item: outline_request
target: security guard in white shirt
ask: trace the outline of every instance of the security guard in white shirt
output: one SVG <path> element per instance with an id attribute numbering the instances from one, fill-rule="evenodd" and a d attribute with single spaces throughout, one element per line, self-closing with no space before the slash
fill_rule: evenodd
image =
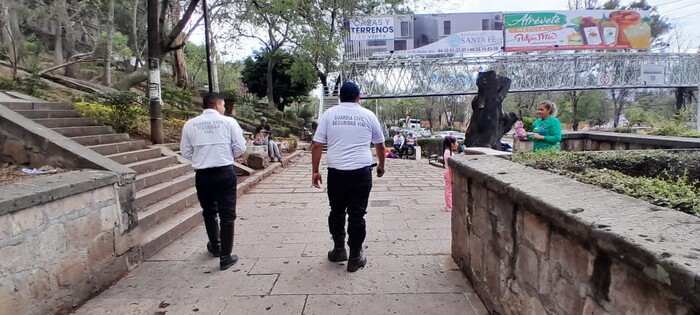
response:
<path id="1" fill-rule="evenodd" d="M 333 262 L 347 261 L 347 272 L 354 272 L 366 265 L 366 259 L 362 250 L 362 245 L 366 235 L 365 216 L 372 185 L 372 156 L 369 143 L 374 143 L 378 160 L 377 176 L 381 177 L 384 173 L 385 154 L 383 129 L 374 113 L 360 106 L 360 89 L 355 83 L 348 82 L 341 87 L 339 95 L 341 103 L 327 110 L 320 119 L 312 147 L 313 187 L 320 188 L 322 178 L 318 170 L 323 148 L 327 144 L 327 162 L 328 166 L 327 189 L 331 210 L 329 216 L 329 229 L 334 241 L 334 249 L 328 252 L 328 259 Z M 347 211 L 348 217 L 348 245 L 350 249 L 349 259 L 344 245 L 345 233 L 345 215 Z"/>
<path id="2" fill-rule="evenodd" d="M 236 218 L 236 192 L 237 180 L 233 167 L 234 160 L 245 152 L 246 144 L 241 127 L 235 119 L 231 117 L 224 116 L 224 99 L 215 93 L 209 93 L 204 97 L 203 104 L 204 110 L 202 114 L 186 122 L 183 129 L 180 148 L 182 156 L 192 161 L 192 166 L 196 169 L 195 182 L 198 198 L 203 211 L 205 225 L 209 241 L 207 245 L 208 251 L 216 257 L 220 257 L 220 269 L 225 270 L 234 265 L 238 260 L 237 255 L 232 255 L 234 236 L 234 222 Z M 221 221 L 217 223 L 217 214 Z"/>

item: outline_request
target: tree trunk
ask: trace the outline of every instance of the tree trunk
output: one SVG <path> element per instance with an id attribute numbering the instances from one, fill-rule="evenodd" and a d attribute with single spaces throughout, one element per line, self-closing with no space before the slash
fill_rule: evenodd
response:
<path id="1" fill-rule="evenodd" d="M 5 22 L 8 20 L 9 12 L 9 3 L 0 3 L 0 41 L 4 47 L 4 48 L 11 63 L 12 72 L 12 76 L 13 80 L 17 78 L 17 60 L 16 47 L 14 39 L 11 33 L 11 27 Z"/>
<path id="2" fill-rule="evenodd" d="M 579 122 L 578 115 L 578 103 L 581 95 L 579 91 L 571 91 L 570 93 L 572 104 L 572 125 L 573 131 L 578 131 L 578 126 Z"/>
<path id="3" fill-rule="evenodd" d="M 186 65 L 186 61 L 183 48 L 177 50 L 173 51 L 173 61 L 172 63 L 173 75 L 177 86 L 181 88 L 187 88 L 189 80 Z M 171 20 L 173 29 L 178 23 L 180 18 L 181 12 L 181 7 L 179 1 L 175 1 L 171 3 Z M 184 44 L 184 34 L 180 33 L 176 38 L 174 45 L 178 46 Z"/>
<path id="4" fill-rule="evenodd" d="M 510 87 L 511 81 L 508 77 L 499 76 L 493 71 L 479 73 L 477 80 L 478 93 L 472 102 L 472 115 L 464 142 L 466 147 L 489 147 L 497 150 L 501 150 L 501 139 L 505 133 L 509 131 L 518 119 L 516 113 L 510 113 L 506 115 L 503 111 L 502 103 L 506 96 Z"/>
<path id="5" fill-rule="evenodd" d="M 117 83 L 115 87 L 119 90 L 127 90 L 136 85 L 148 79 L 148 70 L 144 67 L 142 67 L 124 77 Z"/>
<path id="6" fill-rule="evenodd" d="M 625 89 L 619 89 L 619 94 L 618 96 L 616 93 L 618 90 L 611 90 L 611 94 L 614 106 L 614 118 L 613 127 L 616 128 L 618 127 L 621 115 L 624 108 L 624 104 L 627 90 Z"/>
<path id="7" fill-rule="evenodd" d="M 268 99 L 268 107 L 271 109 L 277 108 L 274 99 L 274 89 L 273 72 L 275 64 L 274 56 L 274 52 L 270 52 L 268 59 L 267 71 L 266 75 L 267 91 L 266 95 Z"/>
<path id="8" fill-rule="evenodd" d="M 114 0 L 109 0 L 108 11 L 108 31 L 107 46 L 104 67 L 103 77 L 102 81 L 105 86 L 110 87 L 111 85 L 111 61 L 113 46 L 114 24 Z"/>
<path id="9" fill-rule="evenodd" d="M 54 42 L 54 67 L 59 65 L 64 64 L 63 49 L 63 26 L 61 21 L 57 19 L 54 23 L 56 26 L 56 30 Z M 62 68 L 54 71 L 55 74 L 62 74 L 64 70 Z"/>
<path id="10" fill-rule="evenodd" d="M 212 60 L 211 61 L 212 83 L 213 87 L 212 86 L 212 91 L 219 93 L 220 91 L 219 81 L 218 68 L 218 63 L 219 59 L 218 56 L 218 52 L 216 48 L 216 45 L 214 40 L 212 40 L 210 44 L 211 52 L 211 56 Z M 211 39 L 214 36 L 210 36 Z"/>

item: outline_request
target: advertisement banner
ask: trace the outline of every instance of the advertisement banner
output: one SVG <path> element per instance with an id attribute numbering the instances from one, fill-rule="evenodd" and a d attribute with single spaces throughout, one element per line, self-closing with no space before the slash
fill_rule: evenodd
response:
<path id="1" fill-rule="evenodd" d="M 371 40 L 394 39 L 394 17 L 388 16 L 386 17 L 370 17 L 354 18 L 349 21 L 350 40 Z"/>
<path id="2" fill-rule="evenodd" d="M 384 57 L 391 55 L 400 56 L 423 55 L 443 55 L 493 53 L 503 49 L 503 12 L 489 12 L 484 13 L 421 14 L 411 15 L 401 15 L 382 17 L 360 17 L 347 20 L 345 24 L 349 35 L 346 41 L 346 55 L 350 58 L 361 58 Z"/>
<path id="3" fill-rule="evenodd" d="M 506 12 L 505 14 L 505 51 L 565 50 L 577 50 L 588 49 L 592 50 L 615 49 L 649 49 L 651 41 L 651 32 L 649 12 L 645 11 L 611 10 L 580 10 L 574 11 Z"/>

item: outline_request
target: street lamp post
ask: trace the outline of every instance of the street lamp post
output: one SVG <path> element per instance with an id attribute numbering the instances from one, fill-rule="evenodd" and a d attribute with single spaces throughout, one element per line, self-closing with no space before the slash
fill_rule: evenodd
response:
<path id="1" fill-rule="evenodd" d="M 208 90 L 210 93 L 213 92 L 213 77 L 211 59 L 211 50 L 210 43 L 211 45 L 210 32 L 210 24 L 208 11 L 207 0 L 202 0 L 202 7 L 204 20 L 205 30 L 205 42 L 206 58 L 208 78 Z"/>
<path id="2" fill-rule="evenodd" d="M 158 0 L 148 0 L 147 6 L 148 14 L 147 20 L 148 26 L 148 68 L 149 73 L 148 88 L 148 92 L 150 108 L 151 140 L 153 144 L 160 144 L 164 143 L 162 118 L 161 109 L 161 94 L 160 71 L 160 64 L 159 60 L 161 52 L 160 49 L 160 34 L 158 30 Z"/>

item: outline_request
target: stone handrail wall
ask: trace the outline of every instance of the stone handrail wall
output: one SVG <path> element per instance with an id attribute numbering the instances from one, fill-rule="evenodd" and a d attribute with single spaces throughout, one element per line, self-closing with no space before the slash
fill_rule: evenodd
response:
<path id="1" fill-rule="evenodd" d="M 113 172 L 84 170 L 64 173 L 22 181 L 11 185 L 0 186 L 0 314 L 43 314 L 66 313 L 110 285 L 114 281 L 127 273 L 130 267 L 139 260 L 139 251 L 133 249 L 135 231 L 126 234 L 129 220 L 122 208 L 123 190 L 118 184 L 118 178 Z"/>
<path id="2" fill-rule="evenodd" d="M 595 151 L 618 150 L 662 149 L 681 149 L 700 148 L 700 139 L 693 138 L 658 136 L 605 132 L 570 132 L 563 135 L 562 144 L 561 149 L 567 151 Z"/>
<path id="3" fill-rule="evenodd" d="M 456 158 L 449 161 L 453 174 L 452 256 L 473 284 L 480 298 L 492 313 L 506 314 L 699 314 L 700 308 L 700 218 L 647 203 L 544 171 L 532 169 L 505 159 L 485 156 Z"/>

